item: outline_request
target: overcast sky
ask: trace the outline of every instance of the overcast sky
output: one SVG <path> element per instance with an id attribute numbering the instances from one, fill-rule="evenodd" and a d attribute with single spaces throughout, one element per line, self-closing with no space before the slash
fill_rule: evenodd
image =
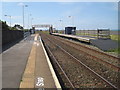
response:
<path id="1" fill-rule="evenodd" d="M 2 20 L 7 21 L 8 25 L 10 22 L 10 18 L 8 17 L 3 16 L 6 15 L 11 15 L 12 17 L 12 25 L 17 24 L 23 25 L 22 24 L 22 5 L 28 5 L 28 7 L 25 7 L 25 27 L 28 28 L 31 24 L 31 20 L 32 22 L 32 24 L 52 24 L 56 28 L 62 29 L 63 28 L 66 26 L 76 26 L 78 30 L 79 29 L 93 29 L 102 28 L 117 29 L 118 27 L 118 3 L 116 2 L 22 2 L 24 3 L 18 2 L 3 2 L 2 5 Z M 33 21 L 32 19 L 33 17 Z"/>

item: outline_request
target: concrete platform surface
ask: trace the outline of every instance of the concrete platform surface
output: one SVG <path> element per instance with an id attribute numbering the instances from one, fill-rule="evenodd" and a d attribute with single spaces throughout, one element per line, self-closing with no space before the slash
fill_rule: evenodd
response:
<path id="1" fill-rule="evenodd" d="M 64 37 L 75 39 L 76 39 L 80 41 L 88 42 L 89 43 L 91 39 L 96 39 L 96 38 L 84 36 L 71 35 L 65 34 L 53 33 L 51 34 Z"/>
<path id="2" fill-rule="evenodd" d="M 30 53 L 26 67 L 26 68 L 22 77 L 22 80 L 20 84 L 20 88 L 61 88 L 61 87 L 58 80 L 56 75 L 50 62 L 46 52 L 45 50 L 42 42 L 41 39 L 38 34 L 35 37 L 33 46 L 32 47 L 31 53 Z"/>
<path id="3" fill-rule="evenodd" d="M 19 88 L 20 80 L 21 82 L 22 75 L 24 71 L 28 57 L 31 50 L 32 45 L 34 40 L 34 35 L 30 35 L 32 36 L 29 36 L 20 42 L 8 49 L 2 53 L 2 88 Z"/>

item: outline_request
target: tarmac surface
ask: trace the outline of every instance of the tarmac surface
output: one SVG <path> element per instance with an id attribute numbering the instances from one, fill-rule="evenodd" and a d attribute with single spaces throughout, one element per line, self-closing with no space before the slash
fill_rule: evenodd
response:
<path id="1" fill-rule="evenodd" d="M 48 57 L 45 49 L 41 39 L 39 36 L 39 34 L 36 34 L 29 36 L 25 38 L 25 39 L 6 50 L 2 53 L 2 86 L 3 90 L 5 88 L 61 88 L 61 87 L 58 80 L 51 63 L 50 62 L 49 57 Z"/>
<path id="2" fill-rule="evenodd" d="M 93 39 L 90 40 L 92 44 L 93 45 L 99 48 L 104 51 L 111 50 L 118 48 L 118 43 L 117 42 L 110 39 L 105 40 L 103 39 L 96 39 L 92 40 Z"/>
<path id="3" fill-rule="evenodd" d="M 20 42 L 16 44 L 10 48 L 6 50 L 2 53 L 2 88 L 19 88 L 20 80 L 21 82 L 22 75 L 26 66 L 26 65 L 30 51 L 31 51 L 31 49 L 34 39 L 34 35 L 30 35 L 32 36 L 29 36 Z"/>
<path id="4" fill-rule="evenodd" d="M 54 81 L 54 80 L 50 71 L 49 66 L 46 59 L 42 46 L 38 40 L 38 45 L 37 49 L 36 53 L 37 52 L 36 58 L 36 62 L 35 73 L 36 73 L 35 78 L 36 79 L 35 81 L 37 84 L 38 79 L 37 81 L 38 77 L 42 77 L 44 80 L 44 87 L 47 88 L 56 88 Z M 35 88 L 40 88 L 37 86 L 35 86 Z M 49 83 L 50 82 L 52 83 Z"/>
<path id="5" fill-rule="evenodd" d="M 54 71 L 51 63 L 50 62 L 49 57 L 47 55 L 46 51 L 42 42 L 41 39 L 38 34 L 36 34 L 32 48 L 30 54 L 28 58 L 28 63 L 27 61 L 26 67 L 24 73 L 22 77 L 22 80 L 20 84 L 20 88 L 61 88 L 61 87 Z"/>

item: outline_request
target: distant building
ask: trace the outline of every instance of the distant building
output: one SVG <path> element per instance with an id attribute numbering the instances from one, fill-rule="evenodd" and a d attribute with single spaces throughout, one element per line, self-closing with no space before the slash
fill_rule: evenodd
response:
<path id="1" fill-rule="evenodd" d="M 65 27 L 65 34 L 69 34 L 76 35 L 76 27 Z"/>
<path id="2" fill-rule="evenodd" d="M 14 26 L 17 30 L 22 30 L 23 28 L 23 27 L 17 24 Z"/>

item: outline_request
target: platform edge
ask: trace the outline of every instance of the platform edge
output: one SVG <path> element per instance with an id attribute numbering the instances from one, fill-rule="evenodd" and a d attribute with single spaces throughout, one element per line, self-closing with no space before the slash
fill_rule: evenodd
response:
<path id="1" fill-rule="evenodd" d="M 40 41 L 45 54 L 47 61 L 48 64 L 53 78 L 57 89 L 58 87 L 60 90 L 61 86 L 57 77 L 54 70 L 49 58 L 46 51 L 42 41 L 41 38 L 41 36 L 39 36 L 39 39 Z"/>

